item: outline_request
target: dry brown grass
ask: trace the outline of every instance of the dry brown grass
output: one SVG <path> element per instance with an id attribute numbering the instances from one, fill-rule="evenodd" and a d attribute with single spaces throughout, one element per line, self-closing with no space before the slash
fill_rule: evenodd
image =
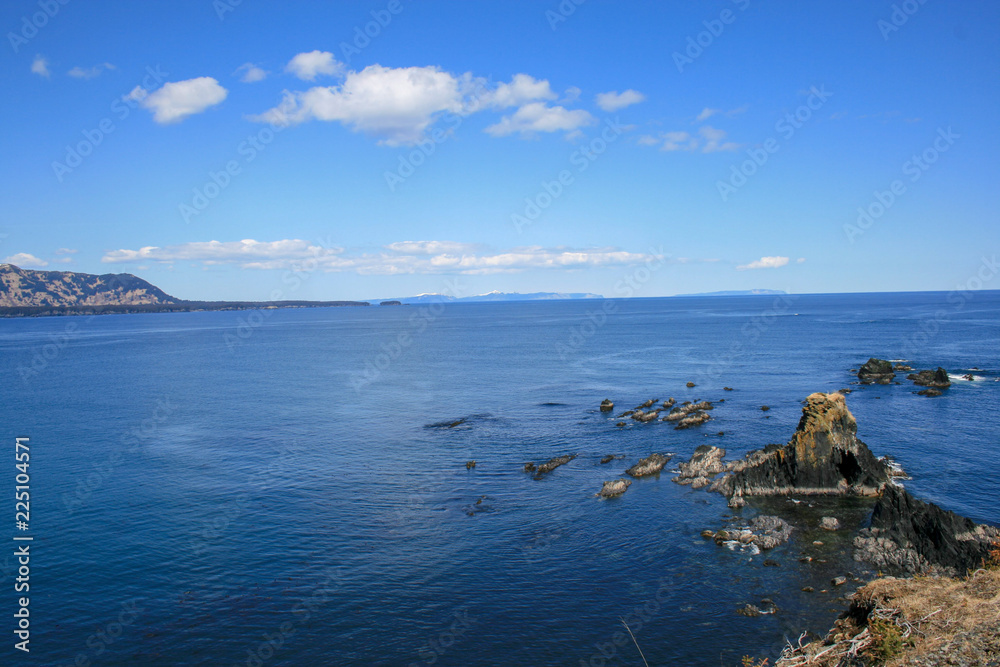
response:
<path id="1" fill-rule="evenodd" d="M 853 597 L 850 609 L 824 640 L 787 650 L 775 667 L 788 667 L 854 665 L 886 665 L 890 667 L 909 665 L 1000 665 L 1000 569 L 979 569 L 966 578 L 956 579 L 944 578 L 878 579 L 858 590 Z"/>

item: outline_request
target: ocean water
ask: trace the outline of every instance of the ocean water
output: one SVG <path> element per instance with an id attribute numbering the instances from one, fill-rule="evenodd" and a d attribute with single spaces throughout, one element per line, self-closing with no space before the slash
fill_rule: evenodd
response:
<path id="1" fill-rule="evenodd" d="M 722 528 L 732 515 L 721 496 L 673 484 L 669 474 L 635 481 L 621 499 L 596 499 L 601 484 L 651 452 L 670 452 L 683 461 L 701 443 L 726 447 L 730 457 L 791 437 L 808 393 L 852 387 L 847 403 L 859 422 L 859 436 L 879 455 L 893 455 L 913 478 L 905 483 L 915 494 L 981 521 L 1000 522 L 997 420 L 1000 409 L 1000 292 L 979 292 L 961 297 L 938 293 L 641 299 L 101 316 L 0 320 L 0 419 L 9 459 L 1 483 L 12 536 L 30 534 L 30 656 L 13 649 L 17 567 L 12 540 L 0 560 L 7 642 L 0 663 L 67 665 L 623 665 L 651 664 L 738 665 L 741 656 L 771 657 L 804 630 L 825 633 L 855 583 L 833 589 L 830 577 L 866 570 L 845 555 L 846 532 L 820 534 L 818 517 L 835 513 L 850 528 L 864 522 L 868 504 L 846 500 L 752 503 L 741 515 L 779 510 L 797 526 L 791 542 L 761 555 L 729 550 L 699 537 L 700 530 Z M 924 398 L 900 375 L 901 385 L 856 387 L 851 372 L 871 356 L 906 360 L 915 368 L 945 367 L 956 379 L 943 397 Z M 616 427 L 614 415 L 648 398 L 723 400 L 703 427 L 677 432 L 667 422 Z M 27 532 L 14 529 L 14 436 L 30 437 L 31 522 Z M 521 468 L 567 452 L 578 457 L 537 482 Z M 739 607 L 772 599 L 779 611 L 754 619 L 735 614 Z M 597 410 L 604 397 L 617 403 L 611 416 Z M 625 457 L 600 465 L 607 453 Z"/>

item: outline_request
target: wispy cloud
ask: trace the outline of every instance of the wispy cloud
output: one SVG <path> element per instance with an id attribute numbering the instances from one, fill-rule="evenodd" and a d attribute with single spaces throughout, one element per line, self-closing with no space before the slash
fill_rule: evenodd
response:
<path id="1" fill-rule="evenodd" d="M 577 269 L 638 264 L 656 259 L 652 254 L 634 253 L 611 247 L 579 249 L 560 247 L 550 248 L 531 246 L 491 252 L 478 245 L 446 241 L 405 241 L 384 246 L 381 251 L 372 253 L 347 253 L 343 248 L 327 247 L 297 239 L 265 242 L 248 240 L 233 242 L 196 242 L 164 247 L 149 246 L 134 250 L 118 250 L 106 253 L 102 259 L 103 263 L 140 263 L 144 262 L 171 263 L 188 261 L 209 265 L 230 264 L 246 269 L 268 270 L 297 268 L 308 262 L 327 272 L 352 271 L 361 274 L 484 274 L 522 271 L 532 269 Z"/>
<path id="2" fill-rule="evenodd" d="M 246 83 L 252 83 L 261 81 L 266 78 L 268 73 L 260 67 L 252 63 L 248 62 L 237 68 L 234 74 L 240 75 L 240 81 Z"/>
<path id="3" fill-rule="evenodd" d="M 766 256 L 743 265 L 737 265 L 736 270 L 747 270 L 771 268 L 778 268 L 787 265 L 790 261 L 788 257 L 778 256 Z M 804 261 L 803 257 L 800 261 Z"/>
<path id="4" fill-rule="evenodd" d="M 596 103 L 601 109 L 607 112 L 613 112 L 641 102 L 645 100 L 645 95 L 633 89 L 629 89 L 619 93 L 615 91 L 597 94 L 596 99 Z"/>
<path id="5" fill-rule="evenodd" d="M 49 69 L 48 60 L 40 54 L 35 56 L 30 67 L 31 72 L 45 78 L 50 78 L 51 74 Z"/>
<path id="6" fill-rule="evenodd" d="M 662 151 L 682 151 L 707 153 L 738 150 L 742 145 L 731 141 L 726 141 L 727 133 L 723 130 L 706 125 L 698 129 L 697 134 L 685 131 L 673 131 L 661 133 L 657 136 L 645 135 L 638 139 L 639 145 L 659 145 Z"/>
<path id="7" fill-rule="evenodd" d="M 110 63 L 103 63 L 87 68 L 76 66 L 69 70 L 67 73 L 71 77 L 83 79 L 89 79 L 97 77 L 106 70 L 114 70 L 117 68 Z"/>
<path id="8" fill-rule="evenodd" d="M 584 110 L 569 110 L 561 106 L 549 106 L 542 102 L 533 102 L 520 107 L 512 116 L 505 116 L 497 123 L 486 128 L 486 132 L 492 136 L 505 136 L 516 133 L 524 135 L 529 135 L 541 132 L 564 132 L 571 133 L 581 128 L 595 123 L 596 119 L 588 112 Z"/>

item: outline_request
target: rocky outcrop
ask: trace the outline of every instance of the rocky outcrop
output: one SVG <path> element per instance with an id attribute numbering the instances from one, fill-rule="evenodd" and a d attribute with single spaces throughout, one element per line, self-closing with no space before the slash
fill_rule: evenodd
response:
<path id="1" fill-rule="evenodd" d="M 600 405 L 600 412 L 611 412 L 614 408 L 614 403 L 609 399 L 604 399 Z"/>
<path id="2" fill-rule="evenodd" d="M 835 517 L 822 517 L 819 525 L 821 529 L 829 531 L 835 531 L 839 529 L 841 525 L 839 520 Z"/>
<path id="3" fill-rule="evenodd" d="M 695 488 L 701 488 L 709 484 L 711 479 L 726 469 L 726 464 L 722 461 L 726 453 L 725 449 L 707 445 L 700 445 L 694 452 L 690 460 L 679 465 L 679 474 L 671 480 L 681 485 L 691 485 Z"/>
<path id="4" fill-rule="evenodd" d="M 891 485 L 886 487 L 873 509 L 870 528 L 863 530 L 855 540 L 855 559 L 869 562 L 881 569 L 897 570 L 910 574 L 961 575 L 980 566 L 988 558 L 992 543 L 1000 537 L 1000 531 L 993 527 L 978 524 L 967 518 L 915 498 L 902 488 Z"/>
<path id="5" fill-rule="evenodd" d="M 844 395 L 836 393 L 814 393 L 807 398 L 799 424 L 789 443 L 785 446 L 771 445 L 763 450 L 752 452 L 743 460 L 730 465 L 733 472 L 712 487 L 730 497 L 737 494 L 744 496 L 765 495 L 814 494 L 875 495 L 889 482 L 890 475 L 887 465 L 875 457 L 865 444 L 856 437 L 856 421 L 846 406 Z"/>
<path id="6" fill-rule="evenodd" d="M 936 370 L 924 370 L 908 375 L 907 379 L 911 380 L 917 385 L 938 388 L 947 388 L 952 384 L 946 370 L 939 366 Z"/>
<path id="7" fill-rule="evenodd" d="M 662 470 L 668 461 L 672 458 L 658 453 L 654 453 L 647 457 L 642 459 L 636 464 L 626 470 L 627 475 L 637 478 L 657 474 Z"/>
<path id="8" fill-rule="evenodd" d="M 752 553 L 758 553 L 763 550 L 772 549 L 788 541 L 793 530 L 792 526 L 778 516 L 761 515 L 754 518 L 749 525 L 743 523 L 744 527 L 734 527 L 718 531 L 713 534 L 709 531 L 703 531 L 703 537 L 714 539 L 716 544 L 734 549 L 748 550 Z"/>
<path id="9" fill-rule="evenodd" d="M 575 454 L 572 455 L 569 454 L 552 458 L 546 462 L 538 465 L 534 470 L 535 474 L 535 479 L 541 479 L 544 475 L 576 458 Z M 525 467 L 525 471 L 529 471 L 527 465 Z"/>
<path id="10" fill-rule="evenodd" d="M 697 411 L 683 417 L 675 426 L 675 430 L 682 430 L 703 424 L 711 419 L 710 415 L 707 412 Z"/>
<path id="11" fill-rule="evenodd" d="M 871 357 L 858 371 L 857 376 L 861 384 L 889 384 L 895 376 L 892 364 L 888 361 Z"/>
<path id="12" fill-rule="evenodd" d="M 602 488 L 598 494 L 601 498 L 612 498 L 620 496 L 628 489 L 632 482 L 629 480 L 622 478 L 604 482 Z"/>

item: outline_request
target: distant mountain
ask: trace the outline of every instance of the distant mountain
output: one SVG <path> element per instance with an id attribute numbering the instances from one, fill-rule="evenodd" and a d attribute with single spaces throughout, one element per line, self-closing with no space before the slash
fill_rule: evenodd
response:
<path id="1" fill-rule="evenodd" d="M 391 299 L 406 304 L 436 303 L 447 302 L 502 302 L 525 301 L 578 299 L 602 299 L 601 295 L 589 293 L 555 293 L 551 292 L 521 293 L 508 293 L 496 291 L 483 294 L 457 298 L 449 295 L 430 293 Z M 372 302 L 385 301 L 380 299 L 371 299 Z"/>
<path id="2" fill-rule="evenodd" d="M 750 290 L 742 290 L 720 291 L 702 293 L 686 294 L 679 294 L 674 296 L 683 297 L 695 297 L 718 296 L 733 296 L 756 295 L 784 295 L 788 293 L 782 290 L 760 289 L 754 289 Z"/>
<path id="3" fill-rule="evenodd" d="M 32 307 L 36 306 L 53 307 L 96 306 L 121 305 L 158 305 L 175 304 L 179 301 L 148 282 L 130 274 L 110 274 L 98 275 L 72 272 L 25 270 L 11 264 L 0 264 L 0 307 Z"/>

